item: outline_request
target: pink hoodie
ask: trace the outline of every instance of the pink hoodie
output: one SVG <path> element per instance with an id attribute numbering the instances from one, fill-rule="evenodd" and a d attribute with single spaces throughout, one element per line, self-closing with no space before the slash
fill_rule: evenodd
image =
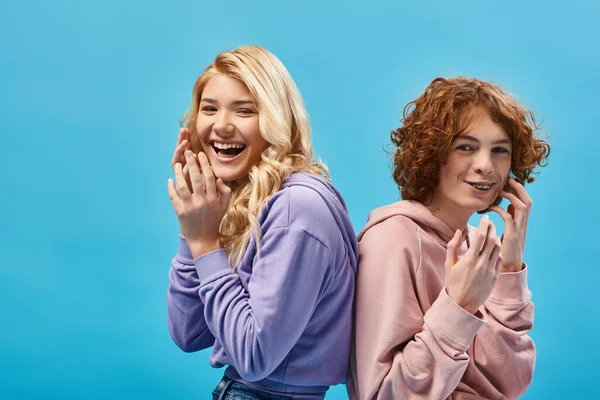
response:
<path id="1" fill-rule="evenodd" d="M 501 273 L 492 293 L 476 315 L 470 314 L 450 299 L 444 287 L 446 247 L 454 233 L 452 229 L 436 217 L 422 204 L 414 201 L 401 201 L 373 210 L 366 226 L 359 235 L 359 262 L 355 300 L 356 307 L 354 344 L 352 349 L 351 372 L 347 386 L 350 399 L 474 399 L 513 399 L 523 394 L 532 380 L 535 358 L 535 346 L 528 334 L 532 327 L 534 307 L 527 287 L 526 268 L 516 273 Z M 459 250 L 459 257 L 466 252 L 475 229 L 469 226 Z"/>

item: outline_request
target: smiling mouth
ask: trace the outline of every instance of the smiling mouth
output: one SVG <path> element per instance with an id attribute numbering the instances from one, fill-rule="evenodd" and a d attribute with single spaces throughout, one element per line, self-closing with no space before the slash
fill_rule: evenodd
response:
<path id="1" fill-rule="evenodd" d="M 220 157 L 225 158 L 235 158 L 246 149 L 246 145 L 239 143 L 223 143 L 212 141 L 211 145 L 216 154 Z"/>
<path id="2" fill-rule="evenodd" d="M 467 183 L 473 187 L 481 191 L 487 191 L 491 189 L 494 185 L 494 183 L 481 183 L 465 182 Z"/>

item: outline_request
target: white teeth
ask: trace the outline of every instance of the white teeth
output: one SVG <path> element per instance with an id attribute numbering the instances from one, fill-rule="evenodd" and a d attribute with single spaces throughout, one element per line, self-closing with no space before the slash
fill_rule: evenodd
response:
<path id="1" fill-rule="evenodd" d="M 213 146 L 218 149 L 222 150 L 234 148 L 242 148 L 246 147 L 242 144 L 236 143 L 225 143 L 213 142 Z"/>
<path id="2" fill-rule="evenodd" d="M 487 190 L 494 184 L 475 184 L 471 183 L 472 186 L 480 190 Z"/>

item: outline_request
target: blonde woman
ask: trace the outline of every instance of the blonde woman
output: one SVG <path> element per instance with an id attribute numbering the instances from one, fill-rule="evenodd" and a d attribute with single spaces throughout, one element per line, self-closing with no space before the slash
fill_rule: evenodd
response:
<path id="1" fill-rule="evenodd" d="M 357 259 L 357 244 L 343 199 L 328 179 L 325 164 L 314 163 L 308 118 L 299 92 L 284 66 L 273 54 L 258 46 L 244 46 L 233 51 L 221 53 L 195 82 L 191 107 L 184 118 L 186 128 L 181 129 L 172 163 L 176 179 L 168 181 L 168 191 L 181 228 L 179 252 L 172 262 L 168 295 L 169 329 L 174 342 L 186 353 L 212 347 L 211 365 L 216 368 L 227 366 L 224 377 L 213 392 L 213 399 L 322 399 L 329 386 L 344 382 L 347 376 L 351 334 L 351 317 Z"/>

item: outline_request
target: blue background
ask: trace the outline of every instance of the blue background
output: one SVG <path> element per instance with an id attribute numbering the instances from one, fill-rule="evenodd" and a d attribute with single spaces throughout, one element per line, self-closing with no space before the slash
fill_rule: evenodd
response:
<path id="1" fill-rule="evenodd" d="M 542 123 L 552 147 L 550 164 L 528 190 L 534 202 L 525 257 L 537 311 L 533 335 L 538 351 L 534 381 L 524 399 L 589 398 L 597 386 L 599 349 L 597 300 L 599 219 L 596 205 L 599 179 L 595 170 L 600 142 L 597 121 L 600 86 L 599 6 L 592 1 L 546 2 L 431 1 L 427 2 L 371 1 L 229 2 L 173 1 L 37 1 L 3 2 L 0 11 L 0 190 L 0 399 L 35 398 L 206 398 L 223 372 L 208 367 L 209 351 L 186 355 L 173 344 L 168 334 L 165 298 L 170 260 L 177 250 L 177 223 L 165 190 L 180 118 L 188 108 L 195 79 L 220 51 L 251 43 L 263 45 L 283 60 L 301 90 L 311 116 L 315 149 L 332 171 L 333 180 L 347 200 L 355 230 L 362 227 L 371 209 L 398 199 L 385 150 L 391 130 L 399 125 L 403 105 L 418 96 L 435 76 L 470 75 L 500 84 L 533 110 Z M 345 399 L 345 388 L 338 386 L 329 391 L 327 399 Z"/>

